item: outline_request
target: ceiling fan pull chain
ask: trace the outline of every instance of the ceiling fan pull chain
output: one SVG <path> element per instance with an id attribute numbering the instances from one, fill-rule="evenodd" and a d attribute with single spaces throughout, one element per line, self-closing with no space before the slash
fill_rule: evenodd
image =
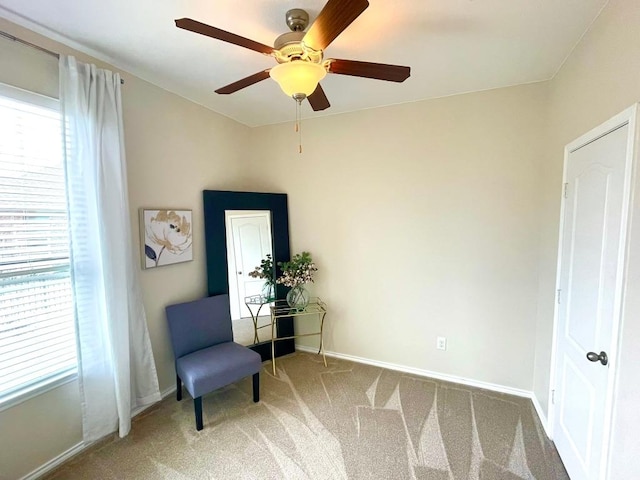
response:
<path id="1" fill-rule="evenodd" d="M 302 137 L 301 132 L 302 134 L 301 123 L 301 104 L 302 100 L 300 99 L 296 99 L 296 115 L 295 130 L 298 134 L 299 146 L 299 152 L 297 153 L 301 154 L 302 152 Z"/>

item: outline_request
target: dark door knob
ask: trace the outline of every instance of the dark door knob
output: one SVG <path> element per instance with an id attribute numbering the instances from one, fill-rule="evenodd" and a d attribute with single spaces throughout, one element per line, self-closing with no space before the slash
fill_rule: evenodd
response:
<path id="1" fill-rule="evenodd" d="M 598 354 L 594 352 L 588 352 L 586 355 L 587 359 L 592 362 L 598 362 L 598 361 L 603 365 L 607 365 L 608 363 L 608 358 L 606 352 L 602 351 Z"/>

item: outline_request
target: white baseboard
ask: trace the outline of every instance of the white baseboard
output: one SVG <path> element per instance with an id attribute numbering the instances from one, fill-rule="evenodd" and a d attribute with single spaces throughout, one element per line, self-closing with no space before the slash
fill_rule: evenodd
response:
<path id="1" fill-rule="evenodd" d="M 388 369 L 436 379 L 440 380 L 469 386 L 532 399 L 533 393 L 529 391 L 492 383 L 431 371 L 392 363 L 384 362 L 356 356 L 329 351 L 325 351 L 325 355 L 332 357 L 370 365 Z M 317 353 L 317 348 L 296 345 L 297 350 L 313 353 Z"/>
<path id="2" fill-rule="evenodd" d="M 94 444 L 95 442 L 86 443 L 84 442 L 80 442 L 59 455 L 50 460 L 21 478 L 20 480 L 36 480 L 59 466 L 66 461 L 80 453 Z M 174 392 L 175 392 L 177 387 L 175 385 L 160 392 L 162 400 Z M 140 407 L 139 407 L 132 411 L 132 417 L 134 417 L 154 404 L 154 403 Z"/>
<path id="3" fill-rule="evenodd" d="M 152 406 L 158 402 L 153 402 L 148 404 L 141 406 L 138 407 L 133 410 L 132 411 L 132 417 L 134 417 L 141 413 L 148 408 Z M 172 393 L 176 391 L 177 387 L 176 385 L 173 386 L 168 388 L 160 392 L 161 399 L 165 398 Z"/>
<path id="4" fill-rule="evenodd" d="M 162 399 L 166 398 L 166 397 L 175 392 L 176 392 L 177 388 L 177 385 L 173 385 L 173 386 L 166 389 L 160 392 L 161 394 Z"/>
<path id="5" fill-rule="evenodd" d="M 539 402 L 537 397 L 532 393 L 531 399 L 536 412 L 542 425 L 546 435 L 550 439 L 552 439 L 552 432 L 550 431 L 548 419 L 544 413 L 542 407 Z"/>
<path id="6" fill-rule="evenodd" d="M 85 442 L 80 442 L 66 451 L 42 465 L 28 474 L 21 478 L 21 480 L 34 480 L 42 476 L 82 451 L 88 446 L 83 443 Z"/>

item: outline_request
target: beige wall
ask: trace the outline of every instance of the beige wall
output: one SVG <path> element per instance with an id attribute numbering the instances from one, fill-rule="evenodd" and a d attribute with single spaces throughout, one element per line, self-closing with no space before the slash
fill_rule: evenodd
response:
<path id="1" fill-rule="evenodd" d="M 297 141 L 291 123 L 252 129 L 255 169 L 261 173 L 261 188 L 288 192 L 292 251 L 310 250 L 319 268 L 314 291 L 329 304 L 327 350 L 527 390 L 532 388 L 537 282 L 537 199 L 538 163 L 545 144 L 540 135 L 545 119 L 546 89 L 541 83 L 303 121 L 303 155 L 297 154 Z M 448 350 L 436 350 L 436 336 L 447 336 Z"/>
<path id="2" fill-rule="evenodd" d="M 201 297 L 206 291 L 201 190 L 205 188 L 242 189 L 247 186 L 241 168 L 245 150 L 237 147 L 246 141 L 248 128 L 130 75 L 123 73 L 126 83 L 123 87 L 123 103 L 133 243 L 138 249 L 138 207 L 176 207 L 193 209 L 194 229 L 194 261 L 140 272 L 147 318 L 161 389 L 166 390 L 175 385 L 173 358 L 168 339 L 163 307 L 169 303 Z M 80 442 L 82 438 L 77 383 L 72 382 L 0 413 L 0 479 L 13 479 L 21 477 Z M 52 96 L 57 96 L 58 69 L 56 59 L 22 45 L 0 38 L 0 81 Z M 80 60 L 101 63 L 0 19 L 0 29 L 24 39 L 58 52 L 75 54 Z"/>
<path id="3" fill-rule="evenodd" d="M 559 219 L 560 198 L 564 145 L 628 107 L 640 99 L 640 3 L 636 0 L 611 0 L 591 29 L 574 51 L 558 74 L 550 83 L 550 139 L 548 152 L 542 165 L 541 198 L 541 217 L 540 284 L 538 302 L 534 391 L 546 411 L 549 380 L 550 357 Z M 636 212 L 632 222 L 631 247 L 624 319 L 621 366 L 612 458 L 612 479 L 626 479 L 637 478 L 637 454 L 640 450 L 640 444 L 637 432 L 640 427 L 640 388 L 637 376 L 637 367 L 640 363 L 640 303 L 640 234 L 639 227 L 640 189 L 636 187 L 635 207 Z"/>

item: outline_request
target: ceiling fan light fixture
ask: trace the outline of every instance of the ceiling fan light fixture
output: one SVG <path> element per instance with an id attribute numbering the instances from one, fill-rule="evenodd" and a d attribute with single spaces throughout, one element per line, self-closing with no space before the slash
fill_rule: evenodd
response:
<path id="1" fill-rule="evenodd" d="M 279 85 L 284 93 L 291 97 L 309 96 L 315 91 L 319 83 L 326 75 L 326 69 L 321 65 L 315 63 L 304 61 L 297 60 L 280 64 L 274 67 L 270 70 L 269 74 Z"/>

